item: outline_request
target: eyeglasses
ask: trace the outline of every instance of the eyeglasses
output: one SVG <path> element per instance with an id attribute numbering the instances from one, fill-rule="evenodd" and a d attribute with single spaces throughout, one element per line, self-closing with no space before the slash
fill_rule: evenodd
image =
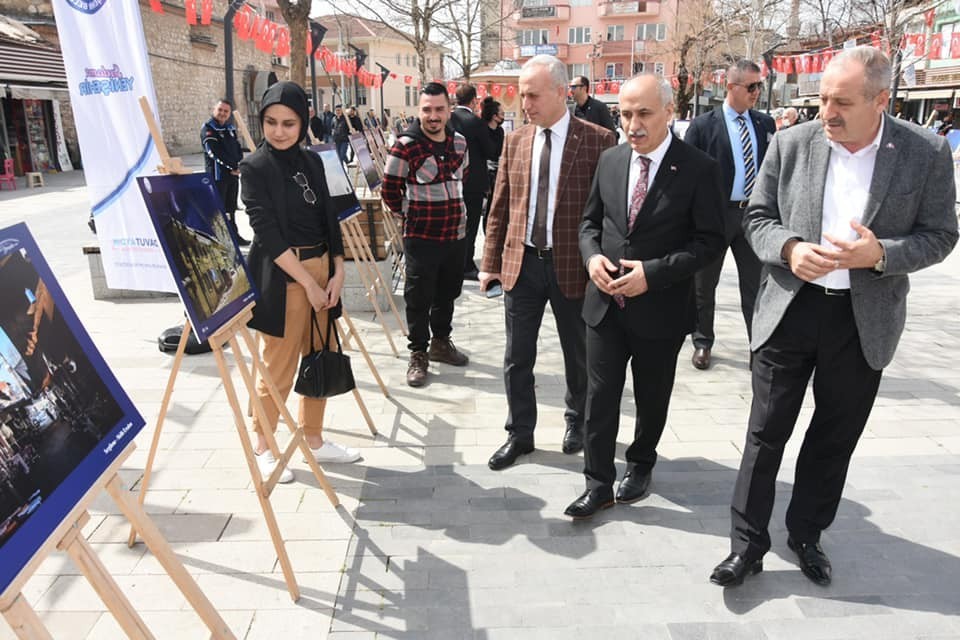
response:
<path id="1" fill-rule="evenodd" d="M 760 90 L 763 86 L 763 82 L 759 81 L 745 85 L 740 83 L 730 83 L 735 85 L 744 87 L 748 92 L 748 93 L 752 93 Z"/>
<path id="2" fill-rule="evenodd" d="M 569 87 L 570 90 L 578 88 L 585 86 L 582 84 L 570 84 Z"/>
<path id="3" fill-rule="evenodd" d="M 303 197 L 306 202 L 311 205 L 315 204 L 317 201 L 316 195 L 310 187 L 306 177 L 302 172 L 298 172 L 292 176 L 296 184 L 303 189 Z"/>

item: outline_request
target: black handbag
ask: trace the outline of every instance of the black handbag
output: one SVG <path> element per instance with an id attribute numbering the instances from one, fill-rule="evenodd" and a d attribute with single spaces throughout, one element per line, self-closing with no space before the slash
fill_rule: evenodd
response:
<path id="1" fill-rule="evenodd" d="M 321 338 L 320 350 L 315 350 L 313 327 L 320 333 L 316 313 L 311 309 L 310 353 L 302 357 L 294 389 L 297 393 L 303 396 L 318 398 L 326 398 L 342 394 L 352 390 L 356 387 L 349 356 L 343 354 L 338 332 L 332 317 L 328 312 L 327 335 L 326 342 Z M 331 332 L 336 341 L 337 351 L 328 348 Z"/>

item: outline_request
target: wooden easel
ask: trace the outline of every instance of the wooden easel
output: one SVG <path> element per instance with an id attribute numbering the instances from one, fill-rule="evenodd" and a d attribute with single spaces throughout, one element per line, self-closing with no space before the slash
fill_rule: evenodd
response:
<path id="1" fill-rule="evenodd" d="M 149 548 L 210 631 L 214 639 L 235 639 L 234 635 L 172 550 L 160 531 L 138 503 L 134 501 L 116 473 L 135 447 L 132 440 L 94 484 L 0 597 L 0 611 L 18 637 L 24 640 L 40 640 L 53 638 L 22 594 L 22 587 L 53 549 L 67 552 L 130 639 L 152 640 L 154 636 L 81 533 L 83 527 L 89 519 L 88 507 L 102 491 L 106 491 L 142 537 Z"/>
<path id="2" fill-rule="evenodd" d="M 269 498 L 281 474 L 295 452 L 299 450 L 309 465 L 314 476 L 334 507 L 339 506 L 339 500 L 312 454 L 306 441 L 302 428 L 298 427 L 288 410 L 276 386 L 261 360 L 246 324 L 252 316 L 253 302 L 208 338 L 232 412 L 253 484 L 277 554 L 291 598 L 295 601 L 299 599 L 299 588 Z M 291 431 L 291 438 L 282 454 L 273 432 L 266 428 L 263 433 L 270 450 L 278 461 L 273 473 L 265 480 L 261 477 L 245 417 L 238 398 L 224 351 L 226 345 L 231 347 L 235 362 L 249 395 L 255 413 L 265 425 L 266 413 L 255 388 L 254 375 L 259 375 L 266 385 L 272 400 L 279 409 L 281 417 Z M 190 331 L 189 320 L 184 328 L 161 405 L 138 496 L 139 505 L 144 502 L 157 452 L 162 428 Z M 237 335 L 243 340 L 253 365 L 252 371 L 248 368 Z M 137 529 L 132 529 L 128 538 L 128 545 L 132 546 L 136 539 Z"/>

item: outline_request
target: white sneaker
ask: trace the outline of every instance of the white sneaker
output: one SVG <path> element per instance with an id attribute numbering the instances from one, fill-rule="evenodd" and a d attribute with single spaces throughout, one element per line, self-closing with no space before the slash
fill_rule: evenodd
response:
<path id="1" fill-rule="evenodd" d="M 327 439 L 322 446 L 318 448 L 310 448 L 311 452 L 318 463 L 349 463 L 354 462 L 360 459 L 362 453 L 357 449 L 343 446 Z"/>
<path id="2" fill-rule="evenodd" d="M 265 480 L 272 474 L 278 462 L 273 453 L 269 449 L 256 456 L 256 460 L 261 474 Z M 279 477 L 278 483 L 283 484 L 294 482 L 294 473 L 288 468 L 284 468 Z"/>

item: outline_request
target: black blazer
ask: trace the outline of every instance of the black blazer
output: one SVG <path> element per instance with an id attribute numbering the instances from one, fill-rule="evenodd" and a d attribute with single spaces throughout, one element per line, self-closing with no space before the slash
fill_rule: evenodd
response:
<path id="1" fill-rule="evenodd" d="M 697 117 L 692 121 L 684 136 L 684 142 L 699 149 L 719 162 L 722 176 L 723 199 L 729 201 L 735 177 L 734 156 L 722 106 Z M 756 168 L 758 174 L 771 138 L 776 132 L 775 122 L 770 116 L 751 109 L 748 113 L 753 124 L 757 139 Z"/>
<path id="2" fill-rule="evenodd" d="M 278 162 L 267 149 L 264 142 L 240 163 L 241 194 L 254 234 L 247 260 L 253 283 L 260 295 L 248 326 L 267 334 L 282 338 L 284 329 L 287 275 L 273 260 L 292 246 L 297 246 L 296 239 L 289 239 L 288 232 L 285 180 L 289 177 L 284 175 Z M 334 256 L 343 255 L 342 237 L 336 211 L 328 191 L 322 160 L 313 152 L 301 150 L 305 168 L 309 173 L 309 181 L 327 215 L 330 256 L 330 276 L 334 273 Z M 335 318 L 340 316 L 341 307 L 340 304 L 329 312 Z"/>
<path id="3" fill-rule="evenodd" d="M 455 108 L 451 112 L 450 122 L 453 129 L 465 137 L 469 155 L 469 162 L 466 177 L 463 184 L 464 195 L 483 195 L 490 189 L 489 177 L 487 169 L 487 160 L 496 160 L 498 156 L 490 132 L 489 126 L 480 118 L 467 109 Z"/>
<path id="4" fill-rule="evenodd" d="M 625 311 L 629 315 L 628 322 L 635 334 L 651 339 L 673 338 L 691 333 L 695 324 L 694 274 L 719 256 L 725 248 L 722 212 L 724 199 L 720 193 L 720 174 L 718 164 L 705 154 L 673 138 L 651 186 L 631 232 L 627 234 L 628 214 L 627 207 L 629 168 L 631 148 L 627 142 L 604 152 L 600 158 L 579 231 L 580 252 L 586 264 L 591 256 L 602 254 L 617 266 L 621 258 L 641 260 L 649 287 L 646 293 L 626 299 Z M 614 301 L 589 281 L 583 306 L 583 317 L 588 326 L 598 326 Z"/>

